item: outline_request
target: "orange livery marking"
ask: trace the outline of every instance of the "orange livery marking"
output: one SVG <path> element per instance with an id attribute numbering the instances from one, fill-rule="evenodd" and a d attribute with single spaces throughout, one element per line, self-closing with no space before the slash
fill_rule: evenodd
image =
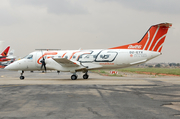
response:
<path id="1" fill-rule="evenodd" d="M 40 59 L 42 59 L 44 56 L 49 55 L 57 55 L 59 53 L 55 52 L 45 52 L 47 53 L 43 53 L 45 54 L 41 56 L 37 61 L 38 64 L 41 64 Z M 48 56 L 48 58 L 49 58 L 49 57 Z"/>
<path id="2" fill-rule="evenodd" d="M 67 52 L 63 54 L 62 57 L 63 58 L 66 54 Z"/>
<path id="3" fill-rule="evenodd" d="M 76 51 L 78 52 L 73 52 L 69 60 L 71 60 L 74 55 L 79 52 L 81 51 Z"/>
<path id="4" fill-rule="evenodd" d="M 106 63 L 98 63 L 101 65 L 114 65 L 114 63 L 104 62 Z"/>

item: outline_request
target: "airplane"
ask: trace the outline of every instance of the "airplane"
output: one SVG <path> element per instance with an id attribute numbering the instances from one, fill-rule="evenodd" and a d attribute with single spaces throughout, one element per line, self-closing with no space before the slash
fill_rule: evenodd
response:
<path id="1" fill-rule="evenodd" d="M 13 55 L 15 50 L 13 48 L 8 54 L 6 58 L 2 59 L 2 62 L 0 59 L 0 65 L 5 66 L 6 66 L 15 61 L 16 57 Z"/>
<path id="2" fill-rule="evenodd" d="M 8 46 L 0 55 L 0 62 L 6 61 L 10 60 L 6 58 L 10 48 L 10 46 Z"/>
<path id="3" fill-rule="evenodd" d="M 72 80 L 76 80 L 78 76 L 77 76 L 76 72 L 84 72 L 83 79 L 88 79 L 89 77 L 88 72 L 89 70 L 100 69 L 114 69 L 123 68 L 139 64 L 144 63 L 162 54 L 161 52 L 168 30 L 172 25 L 171 23 L 161 23 L 156 25 L 152 25 L 139 42 L 134 43 L 126 45 L 119 46 L 106 49 L 80 50 L 82 49 L 76 50 L 49 50 L 45 51 L 43 50 L 35 51 L 29 54 L 29 55 L 22 59 L 14 62 L 6 67 L 4 68 L 8 70 L 20 71 L 21 73 L 20 79 L 22 80 L 26 77 L 23 76 L 24 71 L 32 71 L 39 70 L 37 71 L 56 70 L 59 74 L 60 70 L 62 72 L 69 72 L 74 73 L 70 76 Z"/>

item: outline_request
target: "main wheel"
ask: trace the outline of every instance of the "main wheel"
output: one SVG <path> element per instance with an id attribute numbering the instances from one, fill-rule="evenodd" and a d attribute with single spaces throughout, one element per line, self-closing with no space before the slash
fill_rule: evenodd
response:
<path id="1" fill-rule="evenodd" d="M 72 75 L 71 78 L 72 80 L 76 80 L 77 78 L 77 76 L 76 75 Z"/>
<path id="2" fill-rule="evenodd" d="M 25 77 L 24 76 L 20 76 L 20 79 L 23 80 L 24 80 Z"/>
<path id="3" fill-rule="evenodd" d="M 88 79 L 89 75 L 85 74 L 83 75 L 83 79 Z"/>

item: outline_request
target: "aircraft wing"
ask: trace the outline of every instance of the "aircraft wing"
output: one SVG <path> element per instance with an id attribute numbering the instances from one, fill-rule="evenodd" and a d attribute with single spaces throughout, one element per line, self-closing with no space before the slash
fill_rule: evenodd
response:
<path id="1" fill-rule="evenodd" d="M 81 65 L 76 64 L 76 63 L 69 60 L 65 58 L 53 58 L 53 60 L 54 60 L 58 63 L 65 67 L 77 67 Z"/>
<path id="2" fill-rule="evenodd" d="M 73 71 L 71 72 L 75 71 L 79 71 L 89 69 L 100 68 L 103 66 L 91 63 L 82 64 L 78 62 L 69 60 L 65 58 L 50 58 L 46 60 L 46 66 L 47 68 L 52 69 L 63 71 L 63 70 L 66 71 L 71 71 L 69 72 Z"/>

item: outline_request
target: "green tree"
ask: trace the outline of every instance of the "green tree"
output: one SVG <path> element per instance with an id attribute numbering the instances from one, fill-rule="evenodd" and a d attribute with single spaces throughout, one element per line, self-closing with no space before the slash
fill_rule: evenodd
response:
<path id="1" fill-rule="evenodd" d="M 147 67 L 151 68 L 154 66 L 150 65 Z"/>
<path id="2" fill-rule="evenodd" d="M 160 68 L 161 66 L 161 64 L 156 64 L 155 67 Z"/>

